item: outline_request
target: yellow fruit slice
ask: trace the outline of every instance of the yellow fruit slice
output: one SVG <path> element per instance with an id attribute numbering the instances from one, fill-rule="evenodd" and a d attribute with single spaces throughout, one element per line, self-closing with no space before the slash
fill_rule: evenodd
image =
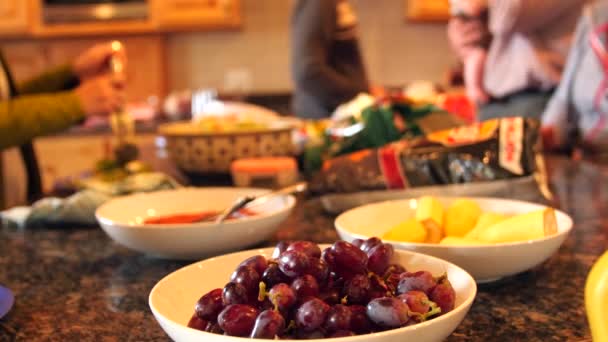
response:
<path id="1" fill-rule="evenodd" d="M 437 199 L 431 196 L 423 196 L 418 199 L 418 204 L 416 212 L 416 219 L 421 222 L 428 220 L 433 220 L 438 226 L 442 227 L 444 220 L 444 208 L 442 203 Z"/>
<path id="2" fill-rule="evenodd" d="M 463 237 L 470 239 L 477 239 L 480 233 L 488 227 L 489 227 L 510 217 L 504 214 L 486 212 L 481 214 L 474 228 L 468 233 Z"/>
<path id="3" fill-rule="evenodd" d="M 427 237 L 425 242 L 432 243 L 438 243 L 444 235 L 443 229 L 444 213 L 444 208 L 441 202 L 437 199 L 431 196 L 424 196 L 418 199 L 418 206 L 416 212 L 416 220 L 422 223 L 427 231 Z"/>
<path id="4" fill-rule="evenodd" d="M 608 250 L 596 261 L 587 277 L 585 288 L 585 299 L 586 311 L 592 335 L 593 341 L 608 341 L 608 317 Z"/>
<path id="5" fill-rule="evenodd" d="M 425 242 L 427 238 L 427 231 L 423 225 L 414 218 L 412 218 L 399 224 L 393 228 L 383 235 L 382 239 L 388 240 L 406 242 Z"/>
<path id="6" fill-rule="evenodd" d="M 429 219 L 422 222 L 421 223 L 426 230 L 426 240 L 423 242 L 430 243 L 439 243 L 444 236 L 442 227 L 436 224 L 437 223 L 433 220 Z"/>
<path id="7" fill-rule="evenodd" d="M 441 240 L 440 244 L 443 245 L 460 246 L 483 245 L 487 245 L 488 243 L 481 241 L 469 238 L 457 237 L 446 237 Z"/>
<path id="8" fill-rule="evenodd" d="M 475 227 L 478 219 L 482 213 L 482 211 L 478 204 L 474 201 L 469 199 L 464 198 L 462 199 L 458 199 L 451 204 L 446 211 L 444 221 L 444 228 L 445 236 L 450 236 L 463 237 Z"/>
<path id="9" fill-rule="evenodd" d="M 479 240 L 491 243 L 503 243 L 525 241 L 537 239 L 552 235 L 557 233 L 557 225 L 554 211 L 552 207 L 532 212 L 511 217 L 484 229 L 478 236 Z"/>

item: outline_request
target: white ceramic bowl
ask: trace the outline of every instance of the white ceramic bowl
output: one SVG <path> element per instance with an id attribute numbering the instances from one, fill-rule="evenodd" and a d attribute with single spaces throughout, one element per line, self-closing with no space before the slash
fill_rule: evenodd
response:
<path id="1" fill-rule="evenodd" d="M 296 201 L 294 196 L 278 196 L 252 209 L 259 215 L 236 220 L 226 221 L 221 225 L 210 222 L 191 224 L 169 224 L 151 225 L 143 223 L 147 218 L 181 213 L 189 213 L 224 209 L 233 203 L 239 197 L 264 193 L 269 190 L 241 188 L 186 188 L 182 189 L 132 195 L 115 199 L 101 206 L 96 212 L 97 219 L 104 231 L 114 240 L 120 244 L 131 249 L 163 258 L 195 260 L 236 250 L 254 245 L 271 237 L 281 222 L 291 213 Z"/>
<path id="2" fill-rule="evenodd" d="M 151 291 L 149 298 L 149 305 L 155 317 L 163 329 L 174 341 L 181 342 L 194 341 L 217 342 L 242 342 L 246 339 L 212 334 L 189 328 L 187 324 L 194 311 L 194 305 L 202 295 L 213 289 L 223 287 L 227 282 L 232 272 L 240 262 L 249 257 L 260 254 L 269 257 L 272 253 L 272 248 L 235 253 L 206 260 L 187 266 L 172 273 L 158 282 Z M 396 262 L 404 266 L 410 271 L 427 270 L 437 276 L 446 273 L 456 292 L 456 304 L 454 310 L 444 315 L 426 322 L 408 327 L 383 332 L 339 339 L 345 342 L 364 342 L 441 341 L 451 334 L 464 318 L 473 302 L 477 290 L 475 282 L 469 274 L 459 267 L 445 261 L 433 257 L 406 251 L 395 251 Z M 327 341 L 318 339 L 313 341 Z"/>
<path id="3" fill-rule="evenodd" d="M 567 214 L 556 210 L 558 233 L 552 236 L 532 241 L 478 246 L 451 246 L 435 244 L 388 241 L 398 249 L 409 250 L 434 256 L 451 262 L 465 269 L 479 282 L 487 282 L 492 281 L 528 270 L 542 263 L 557 251 L 566 238 L 573 225 L 572 220 Z M 417 205 L 417 199 L 390 201 L 371 204 L 352 209 L 338 216 L 335 222 L 335 226 L 341 238 L 347 241 L 351 241 L 357 238 L 365 239 L 372 236 L 380 237 L 397 224 L 402 222 L 414 216 Z M 544 208 L 546 206 L 527 202 L 511 200 L 479 197 L 469 197 L 477 202 L 484 211 L 512 214 L 525 213 Z M 444 197 L 439 200 L 447 205 L 456 198 Z"/>

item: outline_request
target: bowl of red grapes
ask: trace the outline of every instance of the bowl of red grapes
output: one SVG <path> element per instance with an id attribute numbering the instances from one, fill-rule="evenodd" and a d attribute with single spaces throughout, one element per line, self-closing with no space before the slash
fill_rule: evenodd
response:
<path id="1" fill-rule="evenodd" d="M 441 341 L 451 334 L 465 317 L 476 295 L 476 283 L 469 274 L 454 264 L 428 255 L 398 250 L 376 238 L 351 242 L 338 241 L 331 245 L 320 245 L 307 241 L 284 241 L 271 248 L 239 252 L 201 261 L 173 272 L 158 282 L 150 293 L 149 302 L 153 314 L 166 333 L 175 341 L 201 341 L 218 342 L 241 341 L 245 339 L 320 340 L 339 338 L 344 341 Z"/>

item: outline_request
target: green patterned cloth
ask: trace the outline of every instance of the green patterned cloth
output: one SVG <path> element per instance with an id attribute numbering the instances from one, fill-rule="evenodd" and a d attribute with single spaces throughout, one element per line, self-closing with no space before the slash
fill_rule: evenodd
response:
<path id="1" fill-rule="evenodd" d="M 96 224 L 95 212 L 97 208 L 107 201 L 115 197 L 136 193 L 175 189 L 182 187 L 174 180 L 165 174 L 153 172 L 149 172 L 132 175 L 116 182 L 104 182 L 96 180 L 90 180 L 82 183 L 84 189 L 66 198 L 48 197 L 36 202 L 30 207 L 16 207 L 0 213 L 1 221 L 3 225 L 11 227 L 25 227 L 30 228 L 50 226 L 82 225 L 89 226 Z"/>

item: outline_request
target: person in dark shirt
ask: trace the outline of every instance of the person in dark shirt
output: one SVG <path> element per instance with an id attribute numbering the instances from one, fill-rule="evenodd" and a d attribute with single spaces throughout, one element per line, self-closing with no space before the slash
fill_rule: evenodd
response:
<path id="1" fill-rule="evenodd" d="M 300 117 L 317 119 L 330 116 L 337 106 L 354 98 L 359 92 L 369 92 L 369 84 L 359 46 L 357 31 L 357 17 L 347 0 L 298 0 L 293 11 L 291 36 L 292 54 L 291 68 L 295 86 L 293 108 L 296 115 Z"/>

